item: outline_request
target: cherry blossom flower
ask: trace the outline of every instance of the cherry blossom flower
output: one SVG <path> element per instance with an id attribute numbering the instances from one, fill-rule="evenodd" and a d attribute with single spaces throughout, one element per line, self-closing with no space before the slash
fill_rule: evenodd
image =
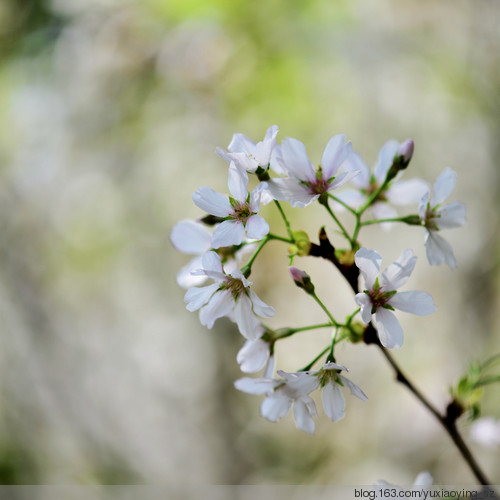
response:
<path id="1" fill-rule="evenodd" d="M 246 373 L 254 373 L 266 366 L 266 372 L 273 372 L 274 359 L 270 358 L 270 343 L 259 338 L 255 340 L 247 340 L 237 354 L 237 358 L 236 358 L 241 370 Z"/>
<path id="2" fill-rule="evenodd" d="M 449 166 L 438 178 L 434 186 L 432 198 L 429 190 L 424 194 L 420 202 L 419 209 L 419 216 L 426 229 L 425 243 L 427 259 L 431 265 L 439 265 L 446 262 L 450 268 L 456 267 L 456 261 L 451 245 L 438 234 L 439 230 L 464 226 L 466 223 L 466 208 L 464 204 L 459 202 L 443 205 L 442 204 L 455 187 L 456 179 L 456 173 Z"/>
<path id="3" fill-rule="evenodd" d="M 202 223 L 189 220 L 182 220 L 173 227 L 170 236 L 170 240 L 173 246 L 179 251 L 186 254 L 197 255 L 188 264 L 181 268 L 176 277 L 177 284 L 183 288 L 188 288 L 202 284 L 207 280 L 207 276 L 201 275 L 193 275 L 192 272 L 202 268 L 202 256 L 212 248 L 212 234 Z M 220 257 L 226 272 L 231 272 L 239 268 L 242 258 L 249 253 L 252 253 L 256 247 L 256 243 L 248 242 L 240 247 L 236 246 L 218 248 L 217 252 Z"/>
<path id="4" fill-rule="evenodd" d="M 261 184 L 249 194 L 247 190 L 248 178 L 247 172 L 232 162 L 229 168 L 229 175 L 228 186 L 232 197 L 228 197 L 208 187 L 200 187 L 193 195 L 193 201 L 200 208 L 210 214 L 225 219 L 215 229 L 212 238 L 212 248 L 218 248 L 233 245 L 240 245 L 246 233 L 248 238 L 261 239 L 269 232 L 269 226 L 265 219 L 258 214 L 260 203 L 261 190 L 265 187 L 265 182 Z"/>
<path id="5" fill-rule="evenodd" d="M 241 133 L 234 134 L 231 142 L 228 147 L 228 152 L 221 148 L 216 149 L 217 154 L 229 163 L 233 162 L 238 166 L 251 173 L 255 173 L 259 168 L 267 170 L 271 161 L 271 157 L 273 150 L 276 145 L 276 138 L 278 131 L 278 125 L 272 125 L 267 131 L 263 141 L 255 143 Z"/>
<path id="6" fill-rule="evenodd" d="M 361 316 L 364 323 L 369 323 L 373 314 L 375 314 L 375 322 L 379 338 L 383 346 L 390 348 L 402 346 L 403 340 L 403 330 L 396 317 L 392 312 L 396 309 L 422 316 L 428 315 L 434 312 L 436 308 L 430 295 L 424 292 L 416 291 L 399 292 L 396 290 L 405 284 L 414 268 L 416 261 L 416 257 L 410 249 L 404 250 L 399 258 L 379 275 L 380 265 L 382 258 L 378 252 L 362 248 L 355 253 L 355 262 L 365 281 L 366 291 L 356 294 L 355 298 L 356 302 L 361 308 Z"/>
<path id="7" fill-rule="evenodd" d="M 422 491 L 423 488 L 428 489 L 432 485 L 434 480 L 432 476 L 428 471 L 424 471 L 419 473 L 416 478 L 412 486 L 412 491 Z M 400 486 L 394 485 L 383 480 L 380 480 L 375 483 L 375 486 L 390 486 L 394 488 L 396 492 L 404 492 Z M 408 497 L 410 495 L 404 495 Z M 403 495 L 400 496 L 403 497 Z"/>
<path id="8" fill-rule="evenodd" d="M 496 420 L 492 417 L 484 417 L 472 422 L 470 429 L 470 436 L 472 440 L 488 448 L 496 448 L 500 447 L 500 420 Z"/>
<path id="9" fill-rule="evenodd" d="M 314 402 L 308 394 L 317 388 L 319 383 L 318 378 L 309 376 L 307 372 L 287 373 L 279 369 L 278 374 L 282 379 L 262 378 L 253 378 L 245 377 L 237 380 L 234 385 L 237 389 L 250 394 L 267 394 L 260 407 L 261 416 L 272 422 L 276 422 L 285 416 L 293 405 L 294 418 L 298 428 L 310 434 L 314 434 L 315 426 L 313 416 L 317 416 L 317 410 Z"/>
<path id="10" fill-rule="evenodd" d="M 359 171 L 359 175 L 355 176 L 351 181 L 357 189 L 340 192 L 336 196 L 345 203 L 355 209 L 359 208 L 367 201 L 368 197 L 378 189 L 383 183 L 396 155 L 401 154 L 407 162 L 411 157 L 413 141 L 406 141 L 402 144 L 394 140 L 390 140 L 383 145 L 378 154 L 378 159 L 372 173 L 359 154 L 353 152 L 343 164 L 343 168 L 348 171 Z M 397 211 L 389 204 L 401 205 L 417 204 L 428 189 L 427 183 L 420 179 L 416 179 L 390 181 L 386 188 L 382 190 L 378 197 L 370 207 L 370 211 L 375 219 L 385 219 L 397 217 Z M 388 229 L 392 224 L 383 222 L 382 227 Z M 335 208 L 342 207 L 338 203 Z"/>
<path id="11" fill-rule="evenodd" d="M 289 177 L 271 179 L 268 183 L 268 188 L 275 199 L 290 202 L 293 207 L 304 207 L 316 200 L 322 195 L 342 185 L 356 175 L 357 171 L 338 173 L 339 168 L 349 155 L 352 149 L 350 141 L 345 143 L 345 134 L 340 134 L 334 136 L 328 143 L 323 154 L 320 166 L 315 170 L 307 155 L 304 144 L 297 139 L 287 138 L 282 142 L 279 162 Z"/>
<path id="12" fill-rule="evenodd" d="M 254 340 L 260 337 L 262 333 L 257 315 L 263 317 L 272 317 L 275 313 L 274 308 L 266 304 L 249 288 L 251 284 L 238 269 L 227 275 L 223 269 L 219 255 L 215 251 L 210 251 L 202 257 L 202 269 L 193 272 L 197 275 L 207 276 L 216 282 L 204 287 L 192 287 L 186 292 L 184 300 L 187 304 L 186 308 L 190 311 L 200 310 L 200 322 L 211 329 L 218 318 L 225 316 L 231 316 L 238 325 L 240 333 L 248 339 Z"/>

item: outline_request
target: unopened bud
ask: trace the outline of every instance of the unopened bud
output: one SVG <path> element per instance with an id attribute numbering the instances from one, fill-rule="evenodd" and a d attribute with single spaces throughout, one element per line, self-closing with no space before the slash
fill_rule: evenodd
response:
<path id="1" fill-rule="evenodd" d="M 397 175 L 399 171 L 406 169 L 412 158 L 414 150 L 414 141 L 411 139 L 406 139 L 400 146 L 393 159 L 393 162 L 387 174 L 386 181 L 387 183 L 391 180 Z"/>
<path id="2" fill-rule="evenodd" d="M 292 278 L 297 286 L 305 290 L 309 294 L 314 294 L 314 286 L 311 280 L 309 275 L 303 271 L 297 268 L 292 266 L 293 267 L 289 267 L 289 271 Z"/>

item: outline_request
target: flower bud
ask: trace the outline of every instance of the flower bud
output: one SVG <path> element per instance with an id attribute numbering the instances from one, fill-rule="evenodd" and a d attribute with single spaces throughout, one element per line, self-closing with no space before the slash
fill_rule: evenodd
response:
<path id="1" fill-rule="evenodd" d="M 414 141 L 411 139 L 407 139 L 407 140 L 403 142 L 400 146 L 396 155 L 397 156 L 402 158 L 403 163 L 404 163 L 406 167 L 409 163 L 413 155 L 414 149 Z"/>
<path id="2" fill-rule="evenodd" d="M 304 289 L 307 293 L 313 295 L 314 293 L 314 286 L 311 280 L 309 275 L 303 271 L 297 268 L 292 266 L 293 267 L 289 267 L 289 271 L 292 278 L 297 286 Z"/>

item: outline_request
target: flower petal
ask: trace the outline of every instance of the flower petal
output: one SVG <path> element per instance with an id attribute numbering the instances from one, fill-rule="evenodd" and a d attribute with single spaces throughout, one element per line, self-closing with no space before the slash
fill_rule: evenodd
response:
<path id="1" fill-rule="evenodd" d="M 349 206 L 355 209 L 361 206 L 367 199 L 366 195 L 361 192 L 357 190 L 346 190 L 334 195 L 339 199 Z M 341 211 L 346 209 L 339 203 L 335 202 L 335 211 Z"/>
<path id="2" fill-rule="evenodd" d="M 406 312 L 421 316 L 425 316 L 434 313 L 437 308 L 435 306 L 431 295 L 425 292 L 419 291 L 407 291 L 396 293 L 387 303 L 396 309 Z"/>
<path id="3" fill-rule="evenodd" d="M 237 358 L 236 358 L 241 370 L 246 373 L 251 373 L 259 371 L 266 363 L 270 354 L 270 344 L 260 339 L 256 340 L 247 340 L 237 354 Z"/>
<path id="4" fill-rule="evenodd" d="M 199 309 L 203 306 L 208 303 L 213 294 L 216 292 L 219 287 L 219 283 L 215 283 L 204 287 L 193 287 L 188 290 L 187 291 L 184 297 L 184 300 L 187 304 L 186 308 L 190 311 L 195 311 Z"/>
<path id="5" fill-rule="evenodd" d="M 229 190 L 234 199 L 235 199 L 241 203 L 245 203 L 247 198 L 248 193 L 247 189 L 248 179 L 248 175 L 246 171 L 241 167 L 239 167 L 232 161 L 229 167 L 228 184 Z"/>
<path id="6" fill-rule="evenodd" d="M 297 428 L 298 428 L 309 434 L 314 434 L 315 428 L 315 423 L 310 412 L 309 408 L 305 402 L 299 400 L 294 402 L 293 407 L 293 413 Z M 311 403 L 314 405 L 314 402 Z"/>
<path id="7" fill-rule="evenodd" d="M 324 177 L 328 179 L 335 175 L 340 166 L 349 156 L 352 150 L 352 146 L 350 141 L 345 144 L 346 134 L 339 134 L 332 137 L 329 141 L 323 153 L 321 161 L 321 165 Z"/>
<path id="8" fill-rule="evenodd" d="M 452 246 L 434 231 L 427 231 L 425 239 L 426 254 L 428 261 L 431 265 L 439 265 L 446 262 L 450 268 L 456 268 L 456 261 L 454 255 Z"/>
<path id="9" fill-rule="evenodd" d="M 269 233 L 269 226 L 265 219 L 258 214 L 254 214 L 248 218 L 245 227 L 248 237 L 254 239 L 261 239 Z"/>
<path id="10" fill-rule="evenodd" d="M 211 329 L 218 318 L 225 316 L 231 311 L 234 302 L 230 290 L 223 290 L 213 294 L 209 302 L 205 306 L 200 309 L 200 320 L 201 324 L 207 326 L 208 329 Z"/>
<path id="11" fill-rule="evenodd" d="M 269 379 L 265 378 L 256 378 L 244 377 L 235 381 L 234 384 L 235 388 L 243 392 L 256 395 L 266 393 L 272 390 L 282 382 L 278 380 Z"/>
<path id="12" fill-rule="evenodd" d="M 368 189 L 370 186 L 370 170 L 359 154 L 353 151 L 344 161 L 341 167 L 341 171 L 357 171 L 360 173 L 352 179 L 352 183 L 359 189 Z"/>
<path id="13" fill-rule="evenodd" d="M 439 229 L 446 229 L 460 227 L 466 225 L 466 208 L 464 204 L 460 202 L 456 202 L 451 204 L 445 205 L 437 209 L 437 217 L 433 218 L 433 220 L 436 224 Z"/>
<path id="14" fill-rule="evenodd" d="M 349 379 L 342 375 L 338 375 L 339 378 L 342 382 L 344 386 L 348 388 L 353 396 L 355 396 L 364 401 L 365 401 L 369 400 L 365 393 L 361 390 L 362 389 Z"/>
<path id="15" fill-rule="evenodd" d="M 382 259 L 381 255 L 377 252 L 363 247 L 355 253 L 355 263 L 360 270 L 365 282 L 366 287 L 370 290 L 372 289 L 379 272 Z"/>
<path id="16" fill-rule="evenodd" d="M 281 150 L 285 168 L 297 178 L 302 180 L 311 181 L 315 181 L 315 172 L 313 166 L 308 158 L 304 144 L 299 140 L 291 138 L 287 138 L 282 141 Z"/>
<path id="17" fill-rule="evenodd" d="M 372 313 L 372 303 L 369 296 L 363 292 L 355 295 L 355 300 L 357 304 L 361 307 L 361 315 L 362 319 L 365 323 L 369 323 L 371 319 Z"/>
<path id="18" fill-rule="evenodd" d="M 210 251 L 205 254 L 202 259 L 202 267 L 204 271 L 210 271 L 222 274 L 223 270 L 222 264 L 219 256 L 216 252 Z"/>
<path id="19" fill-rule="evenodd" d="M 231 206 L 227 197 L 220 193 L 219 193 L 208 187 L 200 187 L 192 196 L 193 202 L 201 209 L 210 214 L 220 217 L 226 217 L 231 211 Z"/>
<path id="20" fill-rule="evenodd" d="M 385 193 L 385 195 L 389 202 L 398 205 L 407 205 L 417 203 L 419 202 L 424 194 L 429 191 L 429 185 L 421 179 L 416 178 L 408 180 L 394 182 Z"/>
<path id="21" fill-rule="evenodd" d="M 170 236 L 170 240 L 173 246 L 180 252 L 188 254 L 203 254 L 211 248 L 211 233 L 202 225 L 193 221 L 185 220 L 177 223 L 172 229 Z"/>
<path id="22" fill-rule="evenodd" d="M 403 340 L 403 330 L 396 317 L 391 311 L 383 308 L 378 308 L 375 314 L 375 320 L 379 338 L 383 346 L 388 348 L 401 347 Z"/>
<path id="23" fill-rule="evenodd" d="M 250 340 L 255 340 L 260 337 L 259 326 L 260 322 L 253 312 L 252 307 L 252 303 L 249 297 L 244 293 L 237 298 L 234 310 L 235 319 L 241 334 L 246 338 Z"/>
<path id="24" fill-rule="evenodd" d="M 283 394 L 281 390 L 277 389 L 272 395 L 267 397 L 262 403 L 260 409 L 261 416 L 272 422 L 276 422 L 287 414 L 289 410 L 292 403 L 292 400 Z"/>
<path id="25" fill-rule="evenodd" d="M 228 147 L 228 150 L 233 153 L 244 152 L 244 153 L 253 154 L 255 147 L 255 143 L 243 134 L 239 133 L 234 133 L 232 139 Z"/>
<path id="26" fill-rule="evenodd" d="M 392 140 L 388 140 L 382 147 L 379 152 L 377 162 L 374 168 L 374 175 L 379 185 L 382 184 L 386 177 L 389 169 L 392 165 L 394 157 L 398 151 L 400 145 L 398 141 Z"/>
<path id="27" fill-rule="evenodd" d="M 336 382 L 332 381 L 325 385 L 321 394 L 325 414 L 334 422 L 338 421 L 345 416 L 345 400 L 339 385 Z"/>
<path id="28" fill-rule="evenodd" d="M 203 273 L 203 275 L 199 274 L 195 275 L 191 274 L 196 270 L 200 270 L 202 266 L 202 257 L 198 256 L 190 261 L 187 265 L 182 267 L 176 276 L 176 281 L 179 286 L 186 289 L 195 286 L 201 285 L 206 281 L 207 275 Z"/>
<path id="29" fill-rule="evenodd" d="M 276 137 L 279 129 L 277 125 L 272 125 L 266 132 L 264 140 L 256 144 L 256 146 L 254 155 L 257 162 L 261 167 L 265 169 L 269 165 L 271 157 L 272 152 L 276 144 Z"/>
<path id="30" fill-rule="evenodd" d="M 312 194 L 296 179 L 291 177 L 289 178 L 280 178 L 267 181 L 269 191 L 276 200 L 285 201 L 289 202 L 294 209 L 297 206 L 302 208 L 308 205 L 319 197 L 319 195 Z"/>
<path id="31" fill-rule="evenodd" d="M 253 310 L 256 314 L 262 317 L 266 317 L 267 318 L 275 316 L 275 311 L 273 307 L 263 302 L 257 295 L 253 290 L 249 290 L 250 298 L 252 302 Z"/>
<path id="32" fill-rule="evenodd" d="M 240 244 L 243 240 L 245 229 L 243 224 L 241 221 L 233 220 L 225 220 L 215 228 L 212 238 L 212 244 L 213 248 L 217 248 Z"/>
<path id="33" fill-rule="evenodd" d="M 397 260 L 383 271 L 380 282 L 382 288 L 386 291 L 396 290 L 405 284 L 413 270 L 416 263 L 417 257 L 413 255 L 412 249 L 405 249 Z"/>
<path id="34" fill-rule="evenodd" d="M 419 204 L 418 211 L 421 221 L 425 222 L 426 218 L 427 209 L 429 204 L 430 194 L 431 193 L 427 192 L 422 196 L 422 198 Z"/>
<path id="35" fill-rule="evenodd" d="M 453 190 L 455 186 L 457 176 L 456 172 L 449 167 L 447 167 L 439 177 L 434 185 L 434 190 L 433 195 L 432 202 L 431 206 L 434 207 L 442 203 L 449 195 Z"/>

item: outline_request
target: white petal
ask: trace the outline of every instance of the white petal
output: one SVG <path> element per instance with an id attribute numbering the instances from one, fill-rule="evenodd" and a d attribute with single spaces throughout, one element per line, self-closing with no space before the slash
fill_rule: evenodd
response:
<path id="1" fill-rule="evenodd" d="M 362 319 L 365 323 L 369 323 L 371 319 L 372 312 L 372 303 L 368 295 L 363 292 L 355 295 L 355 300 L 357 304 L 361 307 L 361 315 Z"/>
<path id="2" fill-rule="evenodd" d="M 384 270 L 381 276 L 380 284 L 384 291 L 390 291 L 398 289 L 406 283 L 415 266 L 417 258 L 413 253 L 411 249 L 405 249 L 398 259 Z"/>
<path id="3" fill-rule="evenodd" d="M 200 256 L 192 260 L 185 266 L 180 269 L 176 276 L 176 281 L 179 286 L 186 289 L 194 286 L 198 286 L 203 284 L 208 276 L 206 274 L 200 275 L 202 274 L 195 275 L 191 274 L 196 270 L 200 270 L 202 266 L 202 257 Z"/>
<path id="4" fill-rule="evenodd" d="M 362 391 L 360 387 L 350 380 L 342 375 L 338 375 L 339 378 L 342 382 L 344 386 L 348 388 L 353 396 L 355 396 L 364 401 L 368 401 L 368 398 L 364 392 Z"/>
<path id="5" fill-rule="evenodd" d="M 336 197 L 345 203 L 349 206 L 355 209 L 361 206 L 365 202 L 367 198 L 364 194 L 357 190 L 346 190 L 339 193 L 335 194 Z M 340 204 L 335 202 L 335 209 L 338 211 L 344 210 L 344 207 Z"/>
<path id="6" fill-rule="evenodd" d="M 272 151 L 276 145 L 276 136 L 278 132 L 278 128 L 275 124 L 267 130 L 264 140 L 258 143 L 257 144 L 255 150 L 255 157 L 258 163 L 262 168 L 267 168 L 268 164 L 269 166 Z"/>
<path id="7" fill-rule="evenodd" d="M 243 392 L 256 395 L 260 394 L 267 393 L 272 390 L 281 383 L 279 380 L 276 380 L 264 378 L 256 378 L 244 377 L 234 381 L 234 387 Z"/>
<path id="8" fill-rule="evenodd" d="M 426 487 L 431 486 L 433 482 L 433 478 L 431 474 L 427 471 L 426 471 L 419 473 L 413 484 L 414 487 Z"/>
<path id="9" fill-rule="evenodd" d="M 427 210 L 429 202 L 430 194 L 429 192 L 426 192 L 423 196 L 419 204 L 418 212 L 420 217 L 421 221 L 425 222 Z"/>
<path id="10" fill-rule="evenodd" d="M 246 202 L 247 197 L 248 193 L 247 189 L 248 179 L 248 175 L 246 171 L 241 167 L 236 166 L 236 164 L 232 161 L 229 167 L 228 184 L 229 190 L 233 198 L 242 203 Z"/>
<path id="11" fill-rule="evenodd" d="M 388 348 L 401 347 L 403 340 L 403 330 L 396 317 L 391 311 L 383 308 L 378 308 L 375 314 L 375 320 L 379 338 L 383 346 Z"/>
<path id="12" fill-rule="evenodd" d="M 378 183 L 378 184 L 382 184 L 386 177 L 389 169 L 392 165 L 394 157 L 398 150 L 400 145 L 397 141 L 393 140 L 388 140 L 382 147 L 379 152 L 378 156 L 378 160 L 374 168 L 374 175 Z"/>
<path id="13" fill-rule="evenodd" d="M 319 384 L 319 378 L 313 374 L 318 372 L 295 372 L 289 373 L 278 370 L 278 374 L 287 380 L 287 384 L 282 389 L 287 395 L 293 399 L 297 399 L 305 396 L 316 389 Z"/>
<path id="14" fill-rule="evenodd" d="M 265 219 L 258 214 L 254 214 L 248 218 L 245 227 L 248 237 L 254 239 L 261 239 L 269 233 L 269 226 Z"/>
<path id="15" fill-rule="evenodd" d="M 466 225 L 466 208 L 464 204 L 459 202 L 456 202 L 451 204 L 445 205 L 437 209 L 437 217 L 433 218 L 434 223 L 435 222 L 439 229 L 446 229 L 460 227 Z"/>
<path id="16" fill-rule="evenodd" d="M 281 151 L 284 163 L 286 169 L 299 179 L 310 181 L 315 181 L 315 171 L 307 155 L 304 144 L 299 140 L 291 138 L 287 138 L 282 141 Z"/>
<path id="17" fill-rule="evenodd" d="M 201 324 L 207 326 L 207 328 L 211 329 L 218 318 L 225 316 L 230 312 L 233 306 L 234 300 L 229 290 L 224 290 L 215 293 L 206 305 L 200 309 L 200 320 Z"/>
<path id="18" fill-rule="evenodd" d="M 425 239 L 426 254 L 428 261 L 431 265 L 439 265 L 446 262 L 450 268 L 456 267 L 456 261 L 454 255 L 452 246 L 434 231 L 427 231 Z"/>
<path id="19" fill-rule="evenodd" d="M 223 269 L 219 255 L 215 251 L 210 251 L 205 254 L 202 258 L 202 264 L 203 270 L 208 271 L 212 271 L 218 273 L 223 273 Z"/>
<path id="20" fill-rule="evenodd" d="M 282 175 L 286 175 L 287 173 L 284 163 L 281 147 L 280 145 L 276 145 L 273 150 L 271 155 L 270 162 L 270 168 L 274 170 L 277 174 Z"/>
<path id="21" fill-rule="evenodd" d="M 429 191 L 429 185 L 424 181 L 420 179 L 412 179 L 408 180 L 394 182 L 385 193 L 385 195 L 389 202 L 398 205 L 404 205 L 415 204 L 419 202 L 424 194 Z"/>
<path id="22" fill-rule="evenodd" d="M 275 316 L 275 311 L 273 307 L 263 302 L 256 294 L 253 290 L 249 290 L 250 299 L 251 299 L 253 307 L 253 311 L 258 315 L 262 317 L 266 317 L 267 318 Z"/>
<path id="23" fill-rule="evenodd" d="M 324 370 L 335 370 L 350 371 L 344 365 L 340 365 L 336 363 L 332 362 L 327 362 L 323 367 Z"/>
<path id="24" fill-rule="evenodd" d="M 321 394 L 324 410 L 327 416 L 334 422 L 338 421 L 345 416 L 345 400 L 339 385 L 336 382 L 332 381 L 325 385 Z"/>
<path id="25" fill-rule="evenodd" d="M 272 179 L 267 182 L 269 191 L 276 200 L 285 201 L 289 202 L 294 208 L 298 206 L 302 208 L 308 205 L 319 197 L 319 195 L 315 195 L 308 192 L 306 188 L 297 180 L 294 178 L 280 178 L 276 179 Z"/>
<path id="26" fill-rule="evenodd" d="M 352 150 L 352 146 L 350 142 L 345 143 L 346 138 L 345 134 L 339 134 L 332 137 L 328 143 L 323 153 L 321 161 L 321 165 L 324 177 L 328 179 L 335 175 L 340 166 L 348 157 Z"/>
<path id="27" fill-rule="evenodd" d="M 278 389 L 278 390 L 268 397 L 263 401 L 260 408 L 261 416 L 272 422 L 276 422 L 287 414 L 289 410 L 292 403 L 292 400 L 286 396 Z"/>
<path id="28" fill-rule="evenodd" d="M 241 152 L 253 154 L 255 147 L 255 143 L 243 134 L 239 133 L 234 133 L 231 142 L 228 147 L 228 150 L 233 153 Z"/>
<path id="29" fill-rule="evenodd" d="M 315 427 L 315 423 L 312 417 L 308 407 L 305 402 L 299 400 L 294 402 L 293 407 L 293 413 L 297 428 L 298 428 L 309 434 L 314 434 Z"/>
<path id="30" fill-rule="evenodd" d="M 343 172 L 337 175 L 334 180 L 330 183 L 328 185 L 328 191 L 338 188 L 342 186 L 352 179 L 356 177 L 359 173 L 356 171 L 351 171 L 349 172 Z"/>
<path id="31" fill-rule="evenodd" d="M 222 155 L 220 151 L 217 151 L 219 155 L 229 162 L 234 162 L 238 168 L 251 173 L 255 172 L 259 166 L 257 162 L 253 157 L 246 153 L 242 152 L 231 153 L 225 152 Z"/>
<path id="32" fill-rule="evenodd" d="M 212 238 L 212 247 L 217 248 L 235 245 L 239 245 L 243 240 L 245 229 L 242 222 L 235 220 L 227 220 L 219 224 L 214 231 Z"/>
<path id="33" fill-rule="evenodd" d="M 363 247 L 355 253 L 355 263 L 360 270 L 365 282 L 366 287 L 370 290 L 372 289 L 379 272 L 382 259 L 381 255 L 377 252 Z"/>
<path id="34" fill-rule="evenodd" d="M 212 215 L 220 217 L 226 217 L 231 211 L 231 206 L 227 197 L 220 193 L 219 193 L 208 187 L 201 187 L 191 196 L 194 202 L 199 208 Z"/>
<path id="35" fill-rule="evenodd" d="M 432 296 L 425 292 L 419 291 L 407 291 L 405 292 L 397 292 L 388 302 L 388 304 L 397 309 L 406 312 L 421 316 L 425 316 L 434 313 L 437 308 L 436 307 L 433 302 Z"/>
<path id="36" fill-rule="evenodd" d="M 237 358 L 236 358 L 241 370 L 246 373 L 251 373 L 259 371 L 265 364 L 269 358 L 270 350 L 269 344 L 260 339 L 251 341 L 247 340 L 237 354 Z"/>
<path id="37" fill-rule="evenodd" d="M 172 229 L 170 236 L 170 240 L 173 246 L 180 252 L 188 254 L 203 254 L 211 248 L 211 233 L 201 224 L 188 220 L 184 220 L 176 224 Z"/>
<path id="38" fill-rule="evenodd" d="M 210 299 L 219 287 L 219 283 L 215 283 L 204 287 L 193 287 L 188 290 L 187 291 L 184 297 L 184 300 L 187 304 L 186 308 L 190 311 L 194 311 L 199 309 L 203 306 L 208 303 Z"/>
<path id="39" fill-rule="evenodd" d="M 451 168 L 447 167 L 444 171 L 438 178 L 434 185 L 434 189 L 432 203 L 432 207 L 441 204 L 448 196 L 453 190 L 455 186 L 457 174 Z"/>
<path id="40" fill-rule="evenodd" d="M 234 307 L 234 313 L 236 322 L 239 328 L 240 333 L 246 338 L 250 340 L 256 340 L 260 335 L 259 326 L 260 322 L 253 312 L 251 300 L 244 293 L 239 296 Z"/>
<path id="41" fill-rule="evenodd" d="M 359 154 L 352 152 L 346 159 L 343 163 L 341 170 L 344 171 L 357 171 L 360 173 L 352 179 L 352 183 L 357 187 L 361 189 L 368 189 L 370 186 L 370 170 Z"/>

